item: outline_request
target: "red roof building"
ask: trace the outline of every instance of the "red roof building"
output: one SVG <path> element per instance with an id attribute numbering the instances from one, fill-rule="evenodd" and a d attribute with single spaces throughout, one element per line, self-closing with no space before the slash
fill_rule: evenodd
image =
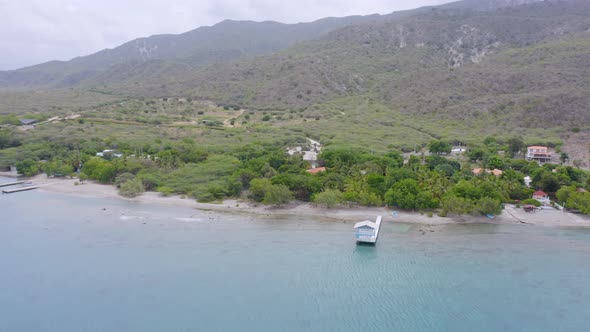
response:
<path id="1" fill-rule="evenodd" d="M 541 204 L 545 206 L 549 206 L 551 202 L 548 194 L 540 190 L 533 193 L 532 198 L 540 202 Z"/>
<path id="2" fill-rule="evenodd" d="M 548 197 L 548 194 L 540 190 L 533 193 L 533 198 L 537 197 L 541 198 Z"/>

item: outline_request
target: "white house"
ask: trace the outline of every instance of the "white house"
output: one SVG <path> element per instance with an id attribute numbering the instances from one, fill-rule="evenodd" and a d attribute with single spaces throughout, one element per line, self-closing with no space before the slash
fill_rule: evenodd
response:
<path id="1" fill-rule="evenodd" d="M 116 152 L 113 150 L 104 150 L 104 151 L 96 153 L 96 156 L 103 157 L 107 156 L 119 158 L 123 156 L 123 154 L 121 153 Z"/>
<path id="2" fill-rule="evenodd" d="M 550 199 L 548 194 L 544 192 L 539 190 L 534 193 L 533 194 L 532 198 L 538 201 L 545 206 L 546 206 L 550 205 Z"/>

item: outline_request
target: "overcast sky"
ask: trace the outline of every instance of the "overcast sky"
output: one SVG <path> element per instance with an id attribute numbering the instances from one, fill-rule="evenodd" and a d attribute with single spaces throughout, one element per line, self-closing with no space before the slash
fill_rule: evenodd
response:
<path id="1" fill-rule="evenodd" d="M 52 60 L 68 60 L 77 56 L 90 54 L 106 48 L 112 48 L 135 38 L 165 33 L 181 33 L 202 26 L 212 25 L 225 19 L 264 21 L 271 20 L 287 23 L 306 22 L 329 16 L 341 16 L 378 13 L 385 14 L 394 11 L 444 3 L 452 0 L 291 0 L 285 1 L 269 0 L 71 0 L 0 0 L 0 70 L 14 69 Z"/>

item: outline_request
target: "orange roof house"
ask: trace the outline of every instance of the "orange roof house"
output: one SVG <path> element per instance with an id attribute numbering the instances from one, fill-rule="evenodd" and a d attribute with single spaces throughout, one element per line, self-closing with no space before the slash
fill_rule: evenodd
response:
<path id="1" fill-rule="evenodd" d="M 311 174 L 317 174 L 323 172 L 325 172 L 327 170 L 326 167 L 321 167 L 317 168 L 313 168 L 306 171 L 307 172 Z"/>
<path id="2" fill-rule="evenodd" d="M 472 172 L 473 174 L 478 175 L 483 174 L 481 173 L 485 172 L 489 174 L 492 174 L 496 176 L 501 176 L 503 173 L 503 171 L 498 169 L 490 170 L 488 169 L 476 168 L 472 170 Z"/>
<path id="3" fill-rule="evenodd" d="M 533 160 L 542 162 L 546 162 L 551 160 L 551 154 L 549 151 L 548 147 L 542 146 L 529 146 L 527 149 L 527 153 L 526 158 L 529 160 Z"/>

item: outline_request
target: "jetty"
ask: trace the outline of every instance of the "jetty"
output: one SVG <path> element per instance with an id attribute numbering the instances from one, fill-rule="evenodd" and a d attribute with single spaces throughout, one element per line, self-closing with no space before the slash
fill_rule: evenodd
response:
<path id="1" fill-rule="evenodd" d="M 26 187 L 22 187 L 11 189 L 6 189 L 2 190 L 3 193 L 8 194 L 32 190 L 37 189 L 41 186 L 24 186 Z"/>
<path id="2" fill-rule="evenodd" d="M 4 183 L 0 184 L 0 187 L 4 187 L 16 185 L 25 183 L 27 181 L 15 181 L 17 182 Z"/>
<path id="3" fill-rule="evenodd" d="M 378 216 L 375 222 L 367 221 L 360 222 L 354 225 L 356 236 L 356 240 L 357 244 L 368 244 L 375 245 L 378 239 L 378 237 L 382 220 L 382 216 Z"/>

